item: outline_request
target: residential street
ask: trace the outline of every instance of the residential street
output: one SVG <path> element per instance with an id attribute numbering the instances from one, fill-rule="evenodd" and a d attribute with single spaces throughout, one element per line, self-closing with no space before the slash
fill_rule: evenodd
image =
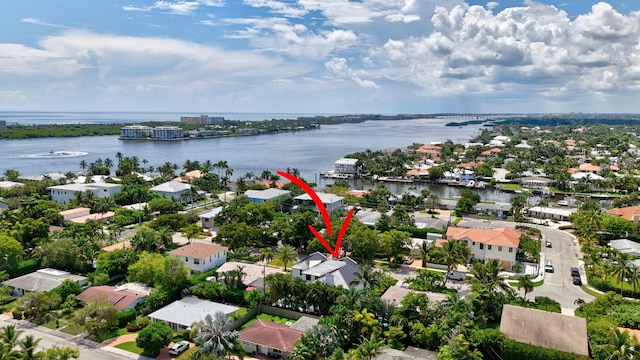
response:
<path id="1" fill-rule="evenodd" d="M 588 302 L 594 299 L 594 297 L 586 293 L 578 286 L 572 284 L 572 280 L 570 274 L 570 267 L 579 267 L 582 277 L 583 284 L 587 284 L 582 262 L 578 257 L 580 252 L 579 245 L 575 242 L 573 237 L 567 233 L 551 227 L 528 224 L 541 230 L 543 237 L 542 242 L 551 241 L 553 246 L 552 248 L 543 247 L 541 253 L 541 263 L 544 264 L 547 259 L 551 260 L 555 268 L 555 273 L 544 273 L 545 280 L 543 285 L 535 288 L 528 297 L 532 298 L 536 296 L 547 296 L 559 302 L 562 308 L 571 309 L 578 308 L 574 301 L 580 298 Z M 486 222 L 479 220 L 473 220 L 465 219 L 459 222 L 458 226 L 487 228 L 508 227 L 514 228 L 516 224 L 512 222 L 502 221 L 494 221 Z"/>
<path id="2" fill-rule="evenodd" d="M 65 347 L 67 346 L 80 349 L 80 360 L 107 360 L 150 359 L 136 354 L 83 339 L 57 331 L 51 330 L 47 328 L 35 325 L 26 321 L 21 321 L 15 320 L 5 315 L 0 315 L 0 327 L 2 327 L 13 324 L 20 330 L 25 331 L 21 336 L 31 335 L 40 339 L 39 348 L 49 348 L 54 345 Z"/>

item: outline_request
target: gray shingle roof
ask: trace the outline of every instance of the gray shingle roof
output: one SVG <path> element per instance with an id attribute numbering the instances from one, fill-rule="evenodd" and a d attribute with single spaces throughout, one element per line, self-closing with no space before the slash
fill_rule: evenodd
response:
<path id="1" fill-rule="evenodd" d="M 55 288 L 65 280 L 70 279 L 77 282 L 82 282 L 86 281 L 86 277 L 71 274 L 67 272 L 51 269 L 43 269 L 3 282 L 3 284 L 14 288 L 23 289 L 32 292 L 46 292 Z"/>
<path id="2" fill-rule="evenodd" d="M 149 318 L 159 320 L 181 325 L 185 327 L 190 327 L 193 323 L 204 319 L 209 313 L 212 317 L 217 311 L 221 311 L 228 315 L 237 311 L 238 307 L 223 304 L 190 297 L 179 300 L 172 303 L 150 314 Z"/>
<path id="3" fill-rule="evenodd" d="M 339 269 L 345 265 L 345 263 L 341 261 L 335 260 L 328 260 L 301 272 L 305 275 L 309 275 L 317 277 L 320 277 L 333 272 Z"/>

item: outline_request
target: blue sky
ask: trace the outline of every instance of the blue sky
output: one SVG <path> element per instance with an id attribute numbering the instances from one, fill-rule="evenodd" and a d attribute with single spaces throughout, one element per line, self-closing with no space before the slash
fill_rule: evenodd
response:
<path id="1" fill-rule="evenodd" d="M 633 0 L 603 2 L 588 0 L 543 1 L 411 0 L 183 0 L 144 1 L 22 0 L 7 2 L 0 13 L 0 107 L 6 110 L 97 111 L 254 112 L 326 113 L 543 112 L 640 112 L 640 1 Z"/>

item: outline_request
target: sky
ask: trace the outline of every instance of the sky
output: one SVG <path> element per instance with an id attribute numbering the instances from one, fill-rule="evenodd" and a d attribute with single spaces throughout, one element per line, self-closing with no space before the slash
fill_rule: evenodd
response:
<path id="1" fill-rule="evenodd" d="M 564 113 L 569 112 L 640 113 L 640 1 L 544 0 L 466 1 L 458 0 L 169 0 L 155 1 L 125 0 L 97 1 L 75 0 L 21 0 L 2 3 L 0 13 L 0 109 L 20 111 L 153 111 L 218 113 L 231 112 L 324 114 L 329 113 Z"/>

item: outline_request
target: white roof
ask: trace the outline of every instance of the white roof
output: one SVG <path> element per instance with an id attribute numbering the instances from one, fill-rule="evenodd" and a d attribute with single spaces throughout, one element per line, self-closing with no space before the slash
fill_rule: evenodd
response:
<path id="1" fill-rule="evenodd" d="M 609 247 L 616 249 L 622 253 L 624 253 L 636 256 L 640 256 L 640 243 L 635 242 L 627 239 L 616 239 L 618 240 L 613 240 L 609 242 Z"/>
<path id="2" fill-rule="evenodd" d="M 46 189 L 49 189 L 75 191 L 83 191 L 96 189 L 107 188 L 120 188 L 123 186 L 119 184 L 101 183 L 80 183 L 82 184 L 75 183 L 71 183 L 73 184 L 59 185 L 55 186 L 51 186 Z"/>
<path id="3" fill-rule="evenodd" d="M 344 165 L 356 165 L 359 160 L 359 159 L 346 158 L 342 158 L 336 161 L 335 160 L 335 164 Z"/>
<path id="4" fill-rule="evenodd" d="M 569 209 L 555 208 L 539 206 L 535 206 L 528 209 L 529 212 L 533 211 L 534 212 L 545 213 L 554 215 L 567 216 L 567 217 L 578 210 L 579 209 L 572 208 L 574 209 Z"/>
<path id="5" fill-rule="evenodd" d="M 583 178 L 587 178 L 589 180 L 602 180 L 605 178 L 601 176 L 596 174 L 585 172 L 578 172 L 576 173 L 571 175 L 571 179 L 574 180 L 579 180 Z"/>
<path id="6" fill-rule="evenodd" d="M 248 190 L 244 193 L 247 197 L 256 199 L 269 200 L 274 199 L 280 196 L 287 195 L 291 192 L 290 191 L 272 188 L 262 190 Z"/>
<path id="7" fill-rule="evenodd" d="M 221 311 L 227 315 L 232 314 L 240 309 L 237 307 L 223 304 L 195 298 L 189 297 L 174 302 L 150 314 L 149 318 L 168 322 L 181 325 L 184 327 L 189 327 L 194 323 L 204 319 L 209 314 L 213 317 L 216 312 Z"/>
<path id="8" fill-rule="evenodd" d="M 170 193 L 177 193 L 185 191 L 190 189 L 192 185 L 174 181 L 171 181 L 155 186 L 150 189 L 152 191 Z"/>
<path id="9" fill-rule="evenodd" d="M 16 187 L 22 187 L 25 185 L 23 184 L 18 182 L 8 181 L 0 181 L 0 188 L 7 189 L 13 188 Z"/>
<path id="10" fill-rule="evenodd" d="M 331 194 L 319 192 L 316 193 L 322 202 L 322 203 L 327 204 L 335 203 L 343 200 L 345 198 L 340 196 L 332 194 Z M 306 201 L 312 200 L 309 194 L 305 193 L 294 198 L 300 200 L 308 200 Z"/>

